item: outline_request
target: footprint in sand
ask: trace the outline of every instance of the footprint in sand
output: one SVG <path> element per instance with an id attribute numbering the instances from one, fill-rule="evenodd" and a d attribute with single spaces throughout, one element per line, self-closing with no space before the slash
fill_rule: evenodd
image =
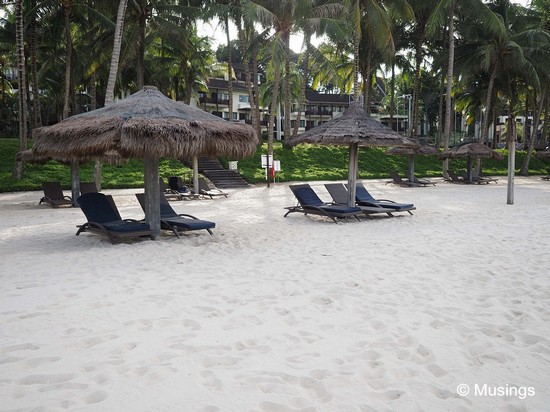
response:
<path id="1" fill-rule="evenodd" d="M 108 398 L 108 393 L 104 391 L 96 391 L 84 397 L 83 401 L 87 404 L 94 404 L 99 403 L 103 401 Z"/>
<path id="2" fill-rule="evenodd" d="M 17 382 L 22 385 L 47 384 L 53 384 L 65 382 L 71 380 L 76 376 L 73 374 L 41 374 L 39 375 L 30 375 L 23 378 Z"/>
<path id="3" fill-rule="evenodd" d="M 212 389 L 218 390 L 222 390 L 223 385 L 220 379 L 217 378 L 215 374 L 211 371 L 207 370 L 201 372 L 201 384 Z"/>

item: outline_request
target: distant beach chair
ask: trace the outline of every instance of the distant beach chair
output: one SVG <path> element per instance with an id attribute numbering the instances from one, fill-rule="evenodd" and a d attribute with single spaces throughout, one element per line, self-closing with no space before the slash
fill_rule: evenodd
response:
<path id="1" fill-rule="evenodd" d="M 216 196 L 223 196 L 228 197 L 228 194 L 217 188 L 211 188 L 205 178 L 201 177 L 198 178 L 199 186 L 199 193 L 212 198 Z"/>
<path id="2" fill-rule="evenodd" d="M 168 230 L 173 232 L 175 236 L 179 238 L 179 232 L 198 230 L 207 230 L 212 235 L 213 233 L 211 229 L 215 228 L 215 223 L 213 222 L 199 219 L 194 216 L 187 214 L 179 214 L 171 207 L 163 193 L 160 193 L 160 210 L 161 228 L 164 230 Z M 138 193 L 136 196 L 143 210 L 145 211 L 145 193 Z"/>
<path id="3" fill-rule="evenodd" d="M 43 182 L 42 184 L 44 195 L 45 196 L 40 199 L 39 204 L 46 201 L 49 205 L 54 208 L 67 206 L 72 208 L 73 202 L 71 196 L 64 196 L 62 188 L 60 182 Z"/>
<path id="4" fill-rule="evenodd" d="M 80 182 L 80 192 L 82 196 L 82 194 L 91 193 L 95 193 L 99 192 L 96 184 L 94 183 L 96 182 Z"/>
<path id="5" fill-rule="evenodd" d="M 170 194 L 179 194 L 182 200 L 200 199 L 201 197 L 200 195 L 193 192 L 188 186 L 183 183 L 182 177 L 174 176 L 169 177 L 169 190 Z"/>
<path id="6" fill-rule="evenodd" d="M 391 181 L 387 181 L 386 184 L 395 184 L 399 186 L 406 187 L 415 187 L 426 186 L 427 184 L 419 182 L 411 182 L 407 180 L 403 180 L 403 179 L 396 170 L 393 170 L 389 172 L 390 176 L 392 179 Z"/>
<path id="7" fill-rule="evenodd" d="M 495 182 L 493 183 L 498 184 L 498 180 L 497 178 L 487 177 L 477 174 L 475 171 L 472 171 L 472 181 L 475 183 L 482 183 L 480 184 Z"/>
<path id="8" fill-rule="evenodd" d="M 413 182 L 418 183 L 424 186 L 426 186 L 431 185 L 436 186 L 436 182 L 430 180 L 425 178 L 417 178 L 417 177 L 413 175 Z"/>
<path id="9" fill-rule="evenodd" d="M 412 210 L 415 210 L 416 208 L 414 204 L 406 203 L 399 203 L 392 200 L 386 199 L 377 199 L 372 196 L 365 187 L 362 183 L 356 183 L 356 201 L 358 205 L 372 206 L 375 205 L 392 209 L 396 211 L 403 212 L 407 212 L 412 215 Z"/>
<path id="10" fill-rule="evenodd" d="M 314 191 L 309 184 L 297 184 L 295 185 L 290 185 L 289 187 L 298 201 L 297 206 L 285 207 L 287 211 L 283 217 L 287 217 L 290 213 L 298 212 L 299 213 L 325 216 L 331 219 L 334 223 L 338 223 L 336 218 L 344 218 L 353 217 L 360 221 L 359 216 L 364 213 L 359 207 L 350 207 L 343 205 L 339 205 L 323 202 Z"/>
<path id="11" fill-rule="evenodd" d="M 329 184 L 325 184 L 326 188 L 333 200 L 335 204 L 347 205 L 348 197 L 348 190 L 343 183 L 331 183 Z M 393 216 L 392 213 L 396 211 L 395 209 L 379 206 L 381 205 L 355 205 L 359 207 L 367 216 L 375 214 L 384 213 L 391 217 Z"/>
<path id="12" fill-rule="evenodd" d="M 159 176 L 159 188 L 160 192 L 164 194 L 167 200 L 175 200 L 180 201 L 184 198 L 183 197 L 179 192 L 172 189 L 166 186 L 166 184 L 163 178 Z"/>
<path id="13" fill-rule="evenodd" d="M 448 178 L 447 178 L 444 180 L 450 183 L 467 184 L 472 183 L 471 181 L 463 179 L 462 177 L 458 176 L 455 172 L 451 170 L 447 170 Z"/>
<path id="14" fill-rule="evenodd" d="M 547 169 L 547 176 L 544 176 L 540 179 L 546 180 L 550 180 L 550 169 Z"/>
<path id="15" fill-rule="evenodd" d="M 122 240 L 133 238 L 149 237 L 150 239 L 154 239 L 153 233 L 148 224 L 131 219 L 122 219 L 118 210 L 111 196 L 100 193 L 88 193 L 80 196 L 77 200 L 88 221 L 84 224 L 79 226 L 76 236 L 83 232 L 90 232 L 102 235 L 107 237 L 111 243 L 116 243 Z"/>

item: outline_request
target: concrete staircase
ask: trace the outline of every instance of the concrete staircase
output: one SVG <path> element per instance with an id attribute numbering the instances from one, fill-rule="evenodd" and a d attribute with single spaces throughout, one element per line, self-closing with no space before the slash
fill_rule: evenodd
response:
<path id="1" fill-rule="evenodd" d="M 216 187 L 221 189 L 226 188 L 236 188 L 249 187 L 248 183 L 237 171 L 225 169 L 217 159 L 200 158 L 198 162 L 198 168 L 199 172 L 208 178 Z M 192 162 L 184 162 L 185 165 L 192 168 Z"/>

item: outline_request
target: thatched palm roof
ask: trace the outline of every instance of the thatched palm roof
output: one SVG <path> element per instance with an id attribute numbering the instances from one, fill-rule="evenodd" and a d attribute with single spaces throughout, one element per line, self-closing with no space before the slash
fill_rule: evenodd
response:
<path id="1" fill-rule="evenodd" d="M 240 159 L 255 152 L 258 139 L 253 129 L 245 124 L 228 122 L 216 116 L 173 100 L 165 96 L 154 87 L 147 86 L 140 91 L 107 107 L 70 117 L 55 125 L 37 129 L 33 132 L 35 141 L 33 150 L 37 156 L 50 156 L 54 158 L 91 157 L 100 156 L 112 149 L 123 157 L 142 157 L 146 156 L 184 158 L 196 156 L 223 155 Z"/>
<path id="2" fill-rule="evenodd" d="M 439 154 L 439 150 L 436 147 L 428 145 L 418 145 L 415 147 L 404 147 L 406 146 L 398 147 L 393 147 L 385 151 L 386 154 L 395 155 L 404 155 L 408 156 L 415 155 L 434 155 Z"/>
<path id="3" fill-rule="evenodd" d="M 468 157 L 477 158 L 493 158 L 499 160 L 503 160 L 503 155 L 500 153 L 481 143 L 477 142 L 471 142 L 456 146 L 455 146 L 443 152 L 438 157 L 443 160 L 450 158 L 464 158 Z"/>
<path id="4" fill-rule="evenodd" d="M 359 105 L 353 104 L 340 117 L 332 119 L 322 124 L 299 135 L 289 138 L 286 142 L 287 145 L 292 146 L 303 143 L 330 145 L 345 145 L 356 144 L 359 146 L 400 146 L 407 145 L 414 146 L 415 142 L 400 135 L 396 132 L 368 115 Z"/>
<path id="5" fill-rule="evenodd" d="M 16 158 L 17 161 L 21 161 L 27 163 L 44 164 L 50 161 L 56 161 L 63 164 L 71 164 L 71 158 L 66 156 L 53 157 L 48 155 L 42 155 L 38 154 L 32 149 L 28 149 L 17 153 Z M 84 164 L 97 159 L 106 164 L 117 165 L 126 163 L 129 160 L 121 157 L 119 153 L 113 150 L 111 150 L 98 157 L 81 157 L 77 159 L 79 164 Z"/>

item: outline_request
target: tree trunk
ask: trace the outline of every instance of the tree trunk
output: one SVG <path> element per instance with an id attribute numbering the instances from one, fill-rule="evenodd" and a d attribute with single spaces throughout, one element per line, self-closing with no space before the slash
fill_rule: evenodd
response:
<path id="1" fill-rule="evenodd" d="M 139 26 L 139 31 L 138 50 L 137 54 L 136 81 L 136 85 L 139 91 L 143 88 L 145 80 L 145 62 L 144 64 L 146 31 L 148 11 L 147 0 L 142 0 L 140 5 Z M 128 0 L 124 0 L 126 4 Z"/>
<path id="2" fill-rule="evenodd" d="M 421 27 L 419 32 L 419 36 L 417 40 L 415 56 L 415 74 L 413 92 L 413 103 L 411 124 L 409 126 L 409 136 L 413 138 L 416 134 L 416 129 L 419 117 L 419 97 L 420 85 L 421 67 L 423 59 L 423 49 L 422 49 L 425 39 L 425 28 Z"/>
<path id="3" fill-rule="evenodd" d="M 71 92 L 72 54 L 73 45 L 72 47 L 71 21 L 71 16 L 72 0 L 63 0 L 64 14 L 65 37 L 66 43 L 66 53 L 65 76 L 64 96 L 63 119 L 69 117 L 71 111 L 70 107 L 71 97 Z"/>
<path id="4" fill-rule="evenodd" d="M 389 114 L 390 118 L 389 122 L 390 128 L 394 129 L 394 125 L 395 103 L 395 59 L 396 58 L 392 57 L 391 68 L 390 91 L 390 110 Z M 399 122 L 399 119 L 397 119 L 397 122 Z"/>
<path id="5" fill-rule="evenodd" d="M 232 77 L 233 73 L 232 64 L 232 50 L 230 38 L 229 27 L 229 21 L 227 15 L 225 17 L 225 25 L 226 37 L 228 52 L 228 94 L 229 100 L 228 104 L 229 116 L 229 121 L 232 122 L 233 120 L 233 90 Z"/>
<path id="6" fill-rule="evenodd" d="M 120 0 L 118 8 L 116 25 L 115 29 L 113 50 L 112 55 L 107 87 L 105 98 L 105 106 L 112 104 L 114 100 L 114 92 L 116 80 L 118 73 L 120 54 L 124 24 L 125 13 L 127 4 L 127 0 Z"/>
<path id="7" fill-rule="evenodd" d="M 354 100 L 354 104 L 359 104 L 359 84 L 358 80 L 359 70 L 359 47 L 361 35 L 360 22 L 360 1 L 356 0 L 355 5 L 355 34 L 353 47 L 354 47 L 353 86 Z"/>
<path id="8" fill-rule="evenodd" d="M 254 98 L 254 111 L 253 115 L 256 119 L 257 134 L 258 134 L 260 145 L 262 140 L 261 136 L 261 125 L 260 110 L 259 93 L 258 74 L 259 76 L 258 69 L 257 48 L 258 47 L 254 46 L 252 62 L 253 62 L 253 79 L 252 79 L 254 91 L 255 91 Z"/>
<path id="9" fill-rule="evenodd" d="M 364 80 L 363 85 L 363 90 L 364 98 L 363 107 L 366 113 L 370 116 L 371 112 L 370 108 L 370 104 L 372 81 L 372 51 L 369 47 L 369 51 L 367 53 L 366 65 L 365 72 L 362 76 Z"/>
<path id="10" fill-rule="evenodd" d="M 285 61 L 284 95 L 284 127 L 283 129 L 284 139 L 290 138 L 291 103 L 291 84 L 290 61 L 290 35 L 289 31 L 284 33 Z"/>
<path id="11" fill-rule="evenodd" d="M 275 69 L 274 72 L 275 76 L 274 81 L 272 97 L 269 113 L 268 130 L 268 147 L 267 151 L 268 159 L 274 155 L 273 154 L 273 143 L 274 125 L 275 113 L 277 108 L 278 102 L 280 82 L 280 70 Z M 271 166 L 268 160 L 267 165 L 267 186 L 270 187 L 271 170 L 272 164 Z"/>
<path id="12" fill-rule="evenodd" d="M 32 96 L 33 112 L 33 118 L 32 125 L 33 129 L 42 126 L 41 113 L 41 109 L 39 93 L 38 68 L 37 57 L 37 34 L 36 9 L 36 0 L 31 0 L 31 20 L 29 30 L 29 46 L 31 65 Z"/>
<path id="13" fill-rule="evenodd" d="M 536 139 L 536 135 L 540 119 L 544 105 L 544 102 L 546 98 L 546 89 L 543 88 L 540 98 L 535 110 L 533 122 L 530 132 L 529 144 L 526 156 L 519 172 L 520 175 L 525 176 L 529 175 L 529 165 L 532 154 L 535 148 Z M 527 117 L 526 120 L 527 123 Z"/>
<path id="14" fill-rule="evenodd" d="M 514 204 L 514 188 L 515 166 L 516 133 L 516 125 L 513 112 L 513 108 L 514 106 L 511 97 L 510 103 L 508 121 L 509 125 L 508 132 L 508 137 L 507 141 L 508 145 L 508 166 L 507 199 L 507 204 L 511 205 Z"/>
<path id="15" fill-rule="evenodd" d="M 27 149 L 27 121 L 26 86 L 25 58 L 24 47 L 24 35 L 23 12 L 23 7 L 22 0 L 17 0 L 15 5 L 16 21 L 16 41 L 17 55 L 18 77 L 18 98 L 19 142 L 19 149 L 22 151 Z M 24 166 L 23 162 L 18 161 L 15 165 L 13 175 L 15 179 L 21 179 L 23 175 Z"/>
<path id="16" fill-rule="evenodd" d="M 297 135 L 299 130 L 302 112 L 302 107 L 306 99 L 306 90 L 309 74 L 309 63 L 310 41 L 310 36 L 306 35 L 305 39 L 306 47 L 304 53 L 302 65 L 303 75 L 300 97 L 298 104 L 298 109 L 296 121 L 293 131 L 292 135 L 295 136 Z"/>
<path id="17" fill-rule="evenodd" d="M 455 1 L 453 0 L 449 8 L 448 23 L 448 36 L 449 40 L 448 45 L 448 60 L 447 73 L 446 96 L 445 122 L 444 135 L 444 142 L 443 142 L 445 150 L 448 148 L 450 139 L 451 123 L 451 116 L 452 104 L 451 106 L 454 66 L 454 19 Z M 443 163 L 443 175 L 446 179 L 448 176 L 448 158 Z"/>

